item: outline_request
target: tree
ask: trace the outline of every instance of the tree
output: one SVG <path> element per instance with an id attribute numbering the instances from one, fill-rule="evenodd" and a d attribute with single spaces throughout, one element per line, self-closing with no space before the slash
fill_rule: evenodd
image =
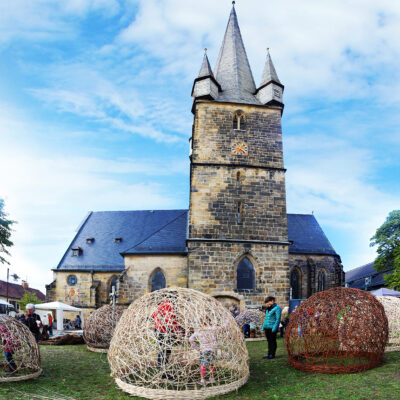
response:
<path id="1" fill-rule="evenodd" d="M 7 248 L 12 246 L 13 242 L 10 240 L 11 232 L 12 231 L 11 227 L 16 221 L 9 220 L 7 215 L 4 210 L 4 200 L 0 198 L 0 263 L 4 263 L 9 264 L 9 263 L 2 255 L 3 252 L 6 255 L 10 255 Z"/>
<path id="2" fill-rule="evenodd" d="M 26 305 L 30 303 L 35 304 L 39 304 L 43 302 L 39 300 L 35 293 L 26 290 L 25 289 L 24 294 L 20 301 L 18 302 L 20 310 L 22 310 L 22 311 L 26 309 Z"/>
<path id="3" fill-rule="evenodd" d="M 388 216 L 385 221 L 377 230 L 374 236 L 369 240 L 371 241 L 370 246 L 378 246 L 377 251 L 378 255 L 374 263 L 375 269 L 379 272 L 383 272 L 392 269 L 394 274 L 385 274 L 385 280 L 388 286 L 395 289 L 400 287 L 400 210 L 393 210 Z"/>

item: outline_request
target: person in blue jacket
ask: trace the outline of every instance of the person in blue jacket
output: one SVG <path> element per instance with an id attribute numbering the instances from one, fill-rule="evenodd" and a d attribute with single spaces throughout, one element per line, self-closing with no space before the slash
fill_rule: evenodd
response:
<path id="1" fill-rule="evenodd" d="M 271 359 L 275 358 L 276 351 L 277 347 L 276 337 L 280 322 L 282 309 L 275 303 L 275 297 L 270 296 L 265 299 L 266 311 L 265 319 L 261 330 L 264 331 L 268 342 L 268 354 L 262 358 Z"/>

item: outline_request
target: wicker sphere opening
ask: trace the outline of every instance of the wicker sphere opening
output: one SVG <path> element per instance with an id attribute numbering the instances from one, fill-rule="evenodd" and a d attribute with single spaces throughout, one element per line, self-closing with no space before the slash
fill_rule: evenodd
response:
<path id="1" fill-rule="evenodd" d="M 386 347 L 386 351 L 396 351 L 400 350 L 400 299 L 392 296 L 376 296 L 383 306 L 388 320 L 389 327 L 389 331 L 388 342 Z"/>
<path id="2" fill-rule="evenodd" d="M 167 288 L 150 293 L 136 300 L 121 317 L 112 339 L 108 355 L 112 375 L 121 389 L 131 394 L 152 399 L 201 399 L 233 391 L 245 384 L 249 375 L 248 354 L 242 332 L 229 311 L 213 297 L 191 289 L 179 288 Z"/>
<path id="3" fill-rule="evenodd" d="M 33 335 L 27 327 L 13 317 L 5 315 L 0 315 L 0 340 L 1 338 L 0 351 L 2 353 L 4 361 L 0 361 L 0 382 L 12 382 L 25 380 L 38 377 L 41 373 L 41 362 L 39 348 Z"/>
<path id="4" fill-rule="evenodd" d="M 125 309 L 124 307 L 118 306 L 104 305 L 90 314 L 84 323 L 83 336 L 88 350 L 101 353 L 107 353 L 115 328 Z"/>
<path id="5" fill-rule="evenodd" d="M 293 367 L 306 371 L 329 373 L 346 373 L 363 371 L 375 367 L 381 363 L 388 336 L 388 322 L 382 305 L 373 295 L 363 290 L 339 287 L 327 290 L 315 294 L 301 304 L 290 316 L 290 320 L 285 333 L 285 339 L 289 360 Z"/>

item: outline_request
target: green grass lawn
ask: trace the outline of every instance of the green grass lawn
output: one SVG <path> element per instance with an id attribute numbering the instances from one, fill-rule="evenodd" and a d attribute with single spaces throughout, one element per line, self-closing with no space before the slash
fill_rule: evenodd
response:
<path id="1" fill-rule="evenodd" d="M 237 392 L 214 398 L 218 399 L 282 399 L 286 398 L 295 399 L 334 399 L 349 400 L 353 399 L 378 400 L 400 399 L 400 352 L 386 353 L 384 362 L 380 367 L 361 373 L 336 375 L 314 374 L 297 371 L 288 364 L 283 340 L 279 338 L 277 359 L 271 360 L 262 360 L 266 347 L 266 342 L 257 342 L 247 343 L 251 359 L 250 364 L 251 375 L 248 383 Z M 19 400 L 54 399 L 63 400 L 75 400 L 79 399 L 108 400 L 135 399 L 118 389 L 111 377 L 106 355 L 88 352 L 83 344 L 75 346 L 41 346 L 43 374 L 40 378 L 29 381 L 5 384 L 0 384 L 0 399 Z"/>

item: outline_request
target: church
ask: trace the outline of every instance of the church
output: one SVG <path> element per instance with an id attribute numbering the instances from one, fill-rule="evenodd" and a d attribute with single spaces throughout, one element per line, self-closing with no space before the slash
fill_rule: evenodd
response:
<path id="1" fill-rule="evenodd" d="M 340 257 L 335 251 L 313 215 L 307 214 L 287 214 L 281 123 L 284 85 L 280 81 L 268 51 L 261 82 L 256 86 L 243 42 L 234 5 L 233 6 L 214 71 L 205 53 L 198 77 L 194 81 L 192 90 L 193 104 L 193 125 L 190 143 L 190 197 L 188 209 L 173 210 L 121 211 L 90 212 L 85 218 L 54 272 L 54 281 L 46 286 L 48 301 L 61 301 L 91 311 L 110 302 L 111 295 L 117 304 L 126 306 L 143 294 L 166 287 L 177 286 L 192 288 L 210 294 L 227 305 L 236 305 L 241 309 L 261 306 L 266 296 L 275 296 L 278 304 L 286 306 L 289 299 L 307 298 L 317 291 L 344 285 L 344 275 Z"/>

